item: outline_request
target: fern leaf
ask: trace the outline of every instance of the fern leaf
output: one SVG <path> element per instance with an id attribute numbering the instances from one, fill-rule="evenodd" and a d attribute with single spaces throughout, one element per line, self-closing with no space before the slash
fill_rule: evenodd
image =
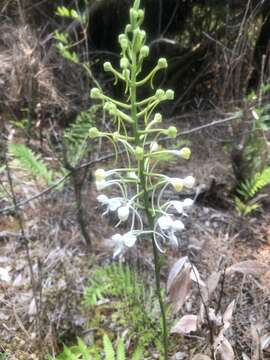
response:
<path id="1" fill-rule="evenodd" d="M 68 158 L 70 162 L 74 167 L 83 156 L 88 148 L 87 140 L 89 139 L 88 132 L 89 134 L 89 130 L 93 125 L 92 114 L 92 110 L 80 113 L 77 117 L 74 123 L 65 131 L 64 136 L 67 142 L 68 148 L 67 146 L 68 151 L 67 152 Z"/>
<path id="2" fill-rule="evenodd" d="M 12 155 L 21 165 L 24 169 L 32 173 L 33 176 L 42 178 L 47 184 L 51 183 L 52 181 L 53 174 L 51 170 L 49 170 L 45 163 L 40 158 L 38 155 L 34 154 L 34 152 L 24 144 L 16 144 L 14 143 L 9 145 L 9 151 Z"/>
<path id="3" fill-rule="evenodd" d="M 108 336 L 105 334 L 103 337 L 103 343 L 105 355 L 105 360 L 115 360 L 115 352 L 113 348 L 112 343 Z"/>
<path id="4" fill-rule="evenodd" d="M 85 343 L 79 338 L 77 339 L 78 343 L 78 348 L 82 356 L 82 360 L 91 360 L 92 358 L 89 353 L 88 349 Z"/>
<path id="5" fill-rule="evenodd" d="M 136 349 L 133 355 L 132 354 L 132 359 L 130 360 L 142 360 L 143 358 L 144 349 L 142 345 L 139 345 Z"/>
<path id="6" fill-rule="evenodd" d="M 124 340 L 125 339 L 121 338 L 118 343 L 117 346 L 117 360 L 123 360 L 127 359 L 125 357 L 125 347 Z"/>
<path id="7" fill-rule="evenodd" d="M 270 167 L 265 168 L 261 173 L 258 173 L 250 179 L 245 181 L 240 184 L 237 190 L 238 194 L 240 194 L 243 198 L 247 200 L 252 198 L 261 190 L 266 186 L 270 184 Z"/>
<path id="8" fill-rule="evenodd" d="M 73 354 L 71 350 L 68 347 L 64 346 L 64 349 L 63 354 L 66 358 L 66 360 L 77 360 L 77 356 Z"/>

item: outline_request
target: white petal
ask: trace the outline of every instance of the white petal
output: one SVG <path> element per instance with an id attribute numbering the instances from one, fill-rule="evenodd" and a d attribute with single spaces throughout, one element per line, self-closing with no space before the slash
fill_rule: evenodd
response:
<path id="1" fill-rule="evenodd" d="M 124 249 L 123 244 L 119 244 L 115 250 L 113 254 L 113 259 L 117 258 L 123 251 Z"/>
<path id="2" fill-rule="evenodd" d="M 118 243 L 123 241 L 123 236 L 121 234 L 117 233 L 118 234 L 114 234 L 111 238 L 114 242 Z"/>
<path id="3" fill-rule="evenodd" d="M 171 232 L 170 237 L 170 245 L 174 247 L 178 247 L 179 243 L 178 244 L 178 240 L 177 238 L 173 232 Z"/>
<path id="4" fill-rule="evenodd" d="M 109 186 L 108 182 L 104 180 L 99 180 L 101 181 L 96 181 L 96 187 L 98 191 L 101 190 L 102 190 L 108 186 Z"/>
<path id="5" fill-rule="evenodd" d="M 185 207 L 191 207 L 194 203 L 194 201 L 190 198 L 186 198 L 185 200 L 184 198 L 183 205 Z"/>
<path id="6" fill-rule="evenodd" d="M 183 179 L 184 186 L 188 188 L 192 188 L 195 184 L 195 178 L 192 176 L 188 176 Z"/>
<path id="7" fill-rule="evenodd" d="M 111 198 L 113 199 L 109 199 L 108 206 L 110 211 L 112 211 L 112 212 L 117 210 L 121 205 L 121 201 L 117 198 Z"/>
<path id="8" fill-rule="evenodd" d="M 182 208 L 184 208 L 183 204 L 184 206 L 184 203 L 180 201 L 170 201 L 170 203 L 176 210 L 179 214 L 182 214 L 184 209 Z"/>
<path id="9" fill-rule="evenodd" d="M 139 179 L 136 173 L 134 172 L 128 172 L 127 177 L 131 179 L 138 180 Z"/>
<path id="10" fill-rule="evenodd" d="M 157 142 L 156 141 L 152 141 L 154 142 L 151 142 L 150 147 L 150 152 L 154 152 L 158 150 L 158 146 L 159 147 Z"/>
<path id="11" fill-rule="evenodd" d="M 102 194 L 97 197 L 97 201 L 104 205 L 107 205 L 109 201 L 108 197 L 106 195 Z"/>
<path id="12" fill-rule="evenodd" d="M 120 221 L 126 221 L 128 219 L 129 213 L 129 206 L 122 206 L 118 208 L 118 217 Z"/>
<path id="13" fill-rule="evenodd" d="M 176 231 L 181 231 L 185 229 L 184 223 L 180 220 L 175 220 L 172 225 L 173 230 Z"/>
<path id="14" fill-rule="evenodd" d="M 162 230 L 169 230 L 167 229 L 171 228 L 171 227 L 173 223 L 173 219 L 172 221 L 171 217 L 167 216 L 161 216 L 158 220 L 158 224 Z"/>
<path id="15" fill-rule="evenodd" d="M 136 236 L 130 233 L 127 233 L 123 235 L 123 239 L 124 243 L 127 247 L 132 247 L 135 243 L 137 239 Z"/>

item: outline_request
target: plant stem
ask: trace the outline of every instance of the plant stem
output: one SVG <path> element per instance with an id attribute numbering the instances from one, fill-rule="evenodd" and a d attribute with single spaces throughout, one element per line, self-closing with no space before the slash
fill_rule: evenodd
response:
<path id="1" fill-rule="evenodd" d="M 152 233 L 152 245 L 154 258 L 155 274 L 156 292 L 159 302 L 162 320 L 162 333 L 164 352 L 164 356 L 165 360 L 168 360 L 168 335 L 165 308 L 162 296 L 161 289 L 160 272 L 161 268 L 160 259 L 159 253 L 154 240 L 154 236 Z M 146 188 L 145 177 L 143 170 L 144 166 L 144 161 L 142 161 L 140 165 L 141 165 L 141 169 L 140 174 L 141 185 L 144 191 L 143 198 L 144 196 L 144 205 L 146 214 L 148 219 L 149 227 L 152 230 L 154 230 L 154 218 L 150 210 L 150 206 L 148 192 Z"/>
<path id="2" fill-rule="evenodd" d="M 166 317 L 165 308 L 163 300 L 161 291 L 160 272 L 161 267 L 159 254 L 154 239 L 154 235 L 152 235 L 152 243 L 154 259 L 155 273 L 156 292 L 159 302 L 162 320 L 162 336 L 164 352 L 164 359 L 168 360 L 168 337 Z M 137 110 L 136 78 L 137 64 L 136 54 L 134 52 L 132 57 L 131 80 L 130 90 L 131 112 L 131 116 L 133 124 L 133 134 L 135 141 L 135 145 L 143 147 L 143 143 L 140 139 L 139 132 Z M 151 211 L 151 205 L 149 201 L 149 195 L 146 182 L 145 167 L 145 159 L 143 159 L 138 162 L 140 182 L 140 186 L 142 194 L 143 194 L 144 206 L 148 221 L 150 230 L 154 231 L 154 217 Z"/>

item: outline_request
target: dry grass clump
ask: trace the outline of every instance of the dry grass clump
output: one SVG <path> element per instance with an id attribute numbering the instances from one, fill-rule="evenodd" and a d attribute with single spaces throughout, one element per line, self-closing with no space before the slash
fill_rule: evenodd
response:
<path id="1" fill-rule="evenodd" d="M 52 70 L 43 62 L 42 55 L 42 51 L 38 39 L 28 26 L 20 26 L 17 28 L 12 25 L 2 24 L 0 31 L 0 90 L 2 97 L 0 104 L 0 111 L 10 113 L 16 116 L 22 109 L 27 108 L 32 111 L 38 102 L 56 106 L 66 106 L 66 101 L 60 94 L 57 88 Z"/>
<path id="2" fill-rule="evenodd" d="M 46 34 L 46 40 L 42 39 L 27 25 L 16 26 L 6 21 L 0 27 L 0 92 L 2 96 L 0 100 L 0 114 L 8 114 L 8 117 L 14 117 L 21 118 L 22 110 L 27 109 L 30 115 L 33 115 L 37 104 L 40 103 L 45 111 L 55 114 L 55 113 L 71 117 L 71 116 L 87 105 L 82 104 L 86 98 L 83 94 L 87 94 L 87 101 L 89 101 L 88 91 L 89 83 L 79 66 L 68 62 L 61 58 L 54 46 L 53 38 L 51 34 Z"/>

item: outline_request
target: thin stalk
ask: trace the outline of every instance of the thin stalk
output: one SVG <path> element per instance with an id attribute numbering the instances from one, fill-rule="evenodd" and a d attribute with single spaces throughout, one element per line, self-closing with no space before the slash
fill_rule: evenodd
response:
<path id="1" fill-rule="evenodd" d="M 154 236 L 152 234 L 152 243 L 154 259 L 155 273 L 155 278 L 156 292 L 159 302 L 162 320 L 162 335 L 164 351 L 164 359 L 168 360 L 168 335 L 166 317 L 165 308 L 164 303 L 162 297 L 161 288 L 160 273 L 161 267 L 159 253 L 154 240 Z M 131 76 L 130 91 L 131 111 L 131 115 L 133 126 L 132 128 L 136 146 L 144 146 L 140 139 L 140 135 L 138 123 L 137 105 L 136 84 L 137 60 L 136 55 L 133 51 L 132 58 Z M 139 167 L 140 187 L 143 194 L 144 206 L 148 221 L 150 230 L 154 230 L 154 219 L 153 215 L 151 211 L 151 205 L 149 201 L 149 193 L 146 185 L 145 164 L 145 159 L 140 160 L 138 165 Z"/>

